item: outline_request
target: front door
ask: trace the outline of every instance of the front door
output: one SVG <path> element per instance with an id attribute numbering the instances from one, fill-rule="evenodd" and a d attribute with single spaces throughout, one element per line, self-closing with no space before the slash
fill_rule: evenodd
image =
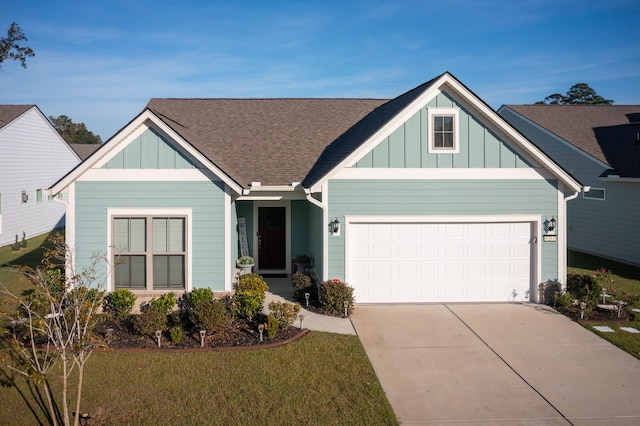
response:
<path id="1" fill-rule="evenodd" d="M 286 207 L 259 207 L 258 220 L 258 262 L 257 266 L 259 270 L 282 270 L 286 269 Z"/>

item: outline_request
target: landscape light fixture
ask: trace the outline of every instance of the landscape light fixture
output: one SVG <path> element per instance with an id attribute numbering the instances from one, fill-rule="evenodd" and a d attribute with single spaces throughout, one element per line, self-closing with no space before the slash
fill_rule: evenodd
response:
<path id="1" fill-rule="evenodd" d="M 304 315 L 300 314 L 299 316 L 300 324 L 300 329 L 302 329 L 303 325 Z"/>
<path id="2" fill-rule="evenodd" d="M 583 319 L 584 319 L 584 312 L 587 305 L 585 302 L 580 302 L 580 310 L 581 310 L 580 314 L 580 318 Z"/>
<path id="3" fill-rule="evenodd" d="M 258 329 L 260 337 L 260 342 L 264 341 L 263 340 L 263 336 L 264 326 L 265 328 L 264 324 L 259 324 L 258 327 Z"/>
<path id="4" fill-rule="evenodd" d="M 200 330 L 199 333 L 201 341 L 201 347 L 204 347 L 204 341 L 206 334 L 206 330 L 202 329 L 204 330 Z"/>
<path id="5" fill-rule="evenodd" d="M 309 304 L 310 293 L 306 292 L 308 293 L 304 293 L 304 294 L 306 301 L 306 305 L 308 308 Z"/>
<path id="6" fill-rule="evenodd" d="M 349 302 L 346 300 L 344 300 L 343 303 L 345 312 L 344 316 L 347 317 L 347 313 Z"/>
<path id="7" fill-rule="evenodd" d="M 156 330 L 155 333 L 157 339 L 157 343 L 159 348 L 161 347 L 161 340 L 162 330 Z"/>

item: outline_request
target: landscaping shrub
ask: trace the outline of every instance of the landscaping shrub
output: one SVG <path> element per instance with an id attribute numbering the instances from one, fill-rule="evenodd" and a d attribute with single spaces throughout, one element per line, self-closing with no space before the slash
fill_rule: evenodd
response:
<path id="1" fill-rule="evenodd" d="M 105 299 L 103 308 L 105 312 L 110 314 L 117 319 L 125 319 L 131 312 L 135 304 L 136 296 L 129 290 L 125 288 L 117 289 L 108 294 Z"/>
<path id="2" fill-rule="evenodd" d="M 227 309 L 227 307 L 224 301 L 215 299 L 201 301 L 190 310 L 190 320 L 196 330 L 206 330 L 210 334 L 223 331 L 230 323 L 232 318 Z"/>
<path id="3" fill-rule="evenodd" d="M 236 314 L 250 319 L 260 312 L 262 309 L 268 287 L 261 275 L 250 273 L 239 277 L 238 288 L 233 297 L 234 309 Z"/>
<path id="4" fill-rule="evenodd" d="M 148 303 L 151 305 L 161 309 L 164 314 L 167 315 L 172 311 L 176 304 L 177 300 L 173 292 L 168 293 L 163 295 L 158 298 L 154 298 Z"/>
<path id="5" fill-rule="evenodd" d="M 343 315 L 345 311 L 344 302 L 346 299 L 347 303 L 347 314 L 350 315 L 353 310 L 354 299 L 353 292 L 353 288 L 338 279 L 333 279 L 323 282 L 321 285 L 321 303 L 325 312 L 331 314 Z"/>
<path id="6" fill-rule="evenodd" d="M 292 326 L 295 321 L 298 317 L 301 307 L 298 303 L 295 304 L 287 301 L 283 302 L 275 301 L 271 301 L 268 306 L 272 314 L 279 323 L 280 325 L 288 327 Z"/>
<path id="7" fill-rule="evenodd" d="M 278 321 L 273 314 L 270 314 L 267 318 L 267 322 L 265 326 L 265 328 L 267 332 L 267 336 L 271 338 L 276 336 L 277 333 L 279 329 L 279 325 L 280 325 Z"/>
<path id="8" fill-rule="evenodd" d="M 594 305 L 597 304 L 602 292 L 602 287 L 594 275 L 571 273 L 567 275 L 567 292 L 573 295 L 577 299 Z"/>
<path id="9" fill-rule="evenodd" d="M 141 313 L 134 318 L 133 325 L 135 330 L 139 333 L 154 338 L 156 330 L 165 330 L 167 325 L 167 315 L 163 307 L 158 304 L 154 304 L 146 303 L 141 309 Z"/>
<path id="10" fill-rule="evenodd" d="M 205 301 L 213 300 L 214 294 L 212 290 L 208 288 L 200 288 L 194 289 L 190 292 L 186 294 L 187 301 L 190 308 L 192 308 Z"/>
<path id="11" fill-rule="evenodd" d="M 292 274 L 292 283 L 294 291 L 294 299 L 301 303 L 306 303 L 305 293 L 310 293 L 310 299 L 317 299 L 317 294 L 316 288 L 312 283 L 311 278 L 307 275 L 299 271 Z"/>
<path id="12" fill-rule="evenodd" d="M 183 332 L 182 327 L 178 326 L 173 326 L 169 331 L 169 335 L 171 342 L 172 342 L 176 344 L 181 342 Z"/>

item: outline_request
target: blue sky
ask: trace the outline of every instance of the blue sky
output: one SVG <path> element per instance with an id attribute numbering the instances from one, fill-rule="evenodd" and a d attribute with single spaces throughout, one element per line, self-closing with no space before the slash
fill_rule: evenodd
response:
<path id="1" fill-rule="evenodd" d="M 14 20 L 21 26 L 37 56 L 29 59 L 27 70 L 14 61 L 0 64 L 0 104 L 37 104 L 46 116 L 68 115 L 75 122 L 82 122 L 105 141 L 135 117 L 152 97 L 240 97 L 345 97 L 392 98 L 448 70 L 496 110 L 503 104 L 534 103 L 552 93 L 565 93 L 574 83 L 585 82 L 616 104 L 640 104 L 640 0 L 450 0 L 446 1 L 406 0 L 242 1 L 63 1 L 4 1 L 0 23 L 2 35 Z"/>

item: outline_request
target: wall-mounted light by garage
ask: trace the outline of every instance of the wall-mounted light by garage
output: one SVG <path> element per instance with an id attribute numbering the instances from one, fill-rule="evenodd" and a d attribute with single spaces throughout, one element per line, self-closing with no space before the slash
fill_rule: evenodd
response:
<path id="1" fill-rule="evenodd" d="M 544 231 L 545 235 L 556 235 L 557 229 L 556 225 L 558 224 L 553 216 L 551 220 L 547 219 L 543 222 Z"/>
<path id="2" fill-rule="evenodd" d="M 340 234 L 340 223 L 338 219 L 336 217 L 329 225 L 329 229 L 331 233 L 332 236 L 339 236 Z"/>

